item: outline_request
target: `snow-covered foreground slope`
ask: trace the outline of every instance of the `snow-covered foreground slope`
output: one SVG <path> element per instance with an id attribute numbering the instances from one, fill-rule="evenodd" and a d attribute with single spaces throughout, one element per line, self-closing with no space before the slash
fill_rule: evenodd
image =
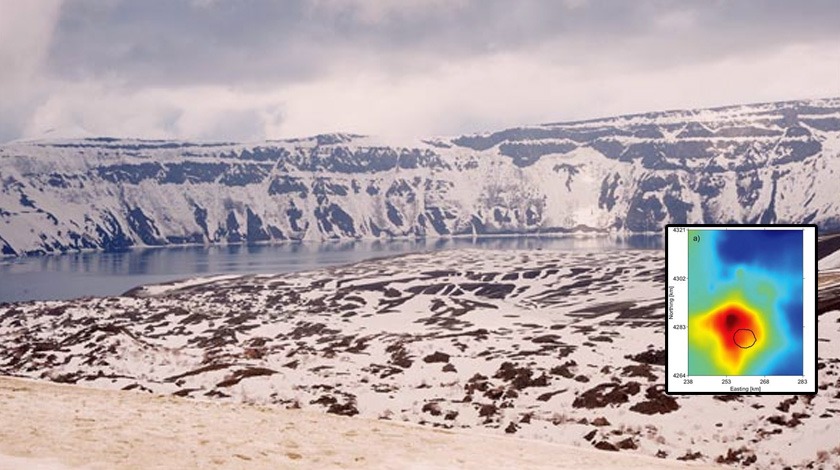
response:
<path id="1" fill-rule="evenodd" d="M 464 250 L 411 255 L 304 273 L 252 276 L 181 283 L 137 289 L 130 296 L 57 302 L 35 302 L 0 306 L 0 373 L 103 388 L 139 390 L 185 397 L 327 411 L 334 414 L 423 424 L 436 428 L 467 429 L 611 451 L 705 462 L 781 467 L 840 463 L 840 442 L 835 431 L 840 410 L 840 322 L 838 277 L 820 277 L 819 394 L 815 396 L 668 396 L 663 393 L 664 355 L 662 254 L 652 251 L 572 252 Z"/>
<path id="2" fill-rule="evenodd" d="M 477 433 L 454 432 L 359 418 L 353 419 L 298 410 L 285 410 L 271 407 L 186 400 L 126 392 L 95 390 L 4 378 L 0 378 L 0 468 L 7 470 L 148 469 L 226 468 L 231 469 L 326 468 L 452 469 L 523 468 L 579 469 L 584 468 L 624 469 L 667 468 L 703 468 L 698 466 L 643 457 Z"/>
<path id="3" fill-rule="evenodd" d="M 390 146 L 371 138 L 340 134 L 252 144 L 103 139 L 21 142 L 0 146 L 0 254 L 51 253 L 85 249 L 121 250 L 131 246 L 368 238 L 435 237 L 474 233 L 657 232 L 665 223 L 791 222 L 818 223 L 822 229 L 840 229 L 840 201 L 836 197 L 840 163 L 840 98 L 653 113 L 596 120 L 515 128 L 487 134 L 426 140 L 403 146 Z"/>

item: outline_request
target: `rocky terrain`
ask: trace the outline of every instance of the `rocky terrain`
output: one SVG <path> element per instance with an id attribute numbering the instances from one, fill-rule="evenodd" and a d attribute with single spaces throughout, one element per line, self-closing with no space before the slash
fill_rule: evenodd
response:
<path id="1" fill-rule="evenodd" d="M 430 139 L 395 144 L 357 135 L 334 134 L 302 139 L 244 144 L 137 140 L 106 138 L 20 142 L 0 145 L 0 254 L 9 256 L 97 249 L 116 251 L 138 246 L 401 237 L 442 237 L 455 235 L 590 232 L 632 233 L 657 232 L 668 222 L 818 223 L 821 230 L 840 229 L 840 202 L 834 198 L 840 167 L 840 98 L 644 114 L 515 128 L 486 134 Z"/>
<path id="2" fill-rule="evenodd" d="M 0 373 L 92 387 L 322 411 L 335 414 L 421 424 L 444 429 L 465 429 L 662 458 L 741 466 L 810 468 L 840 464 L 840 444 L 835 431 L 840 407 L 840 315 L 834 294 L 840 280 L 834 272 L 821 272 L 819 320 L 819 393 L 815 396 L 669 396 L 664 393 L 663 260 L 659 251 L 564 252 L 463 250 L 410 255 L 303 273 L 195 279 L 171 284 L 141 287 L 117 297 L 0 305 Z"/>

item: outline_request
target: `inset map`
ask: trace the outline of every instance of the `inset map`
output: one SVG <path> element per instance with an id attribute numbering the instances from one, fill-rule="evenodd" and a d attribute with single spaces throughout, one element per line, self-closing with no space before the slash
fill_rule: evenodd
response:
<path id="1" fill-rule="evenodd" d="M 723 229 L 688 230 L 688 376 L 748 376 L 803 375 L 803 230 L 729 230 Z"/>

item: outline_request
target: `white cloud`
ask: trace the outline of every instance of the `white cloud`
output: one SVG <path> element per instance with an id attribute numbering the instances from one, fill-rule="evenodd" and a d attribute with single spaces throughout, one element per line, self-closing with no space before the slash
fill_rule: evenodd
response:
<path id="1" fill-rule="evenodd" d="M 40 68 L 45 57 L 58 15 L 60 0 L 51 0 L 36 2 L 23 2 L 11 0 L 2 0 L 0 4 L 0 62 L 3 66 L 0 70 L 0 84 L 5 86 L 12 85 L 17 85 L 31 78 Z"/>
<path id="2" fill-rule="evenodd" d="M 287 112 L 285 120 L 269 132 L 273 136 L 293 136 L 328 130 L 342 130 L 399 137 L 414 137 L 491 130 L 520 125 L 688 107 L 714 106 L 750 102 L 833 96 L 839 93 L 837 78 L 840 61 L 840 43 L 827 43 L 816 45 L 790 46 L 775 53 L 749 58 L 738 58 L 649 70 L 629 69 L 618 66 L 578 67 L 552 64 L 536 56 L 502 54 L 493 57 L 455 63 L 437 69 L 432 73 L 394 79 L 382 74 L 359 75 L 349 81 L 345 75 L 289 88 L 281 94 Z"/>
<path id="3" fill-rule="evenodd" d="M 403 139 L 498 129 L 518 125 L 588 118 L 655 110 L 838 95 L 840 44 L 830 43 L 792 45 L 776 52 L 748 58 L 741 57 L 648 70 L 602 65 L 594 68 L 553 64 L 536 55 L 506 53 L 478 59 L 450 63 L 425 72 L 419 71 L 398 77 L 374 68 L 357 71 L 348 63 L 321 79 L 296 85 L 253 89 L 210 86 L 129 90 L 104 83 L 73 84 L 61 87 L 33 114 L 25 133 L 36 138 L 51 129 L 84 129 L 88 134 L 214 140 L 252 140 L 294 137 L 334 131 L 345 131 Z"/>
<path id="4" fill-rule="evenodd" d="M 107 83 L 86 82 L 66 85 L 44 102 L 33 114 L 25 129 L 25 137 L 30 138 L 89 135 L 102 135 L 126 137 L 253 141 L 266 139 L 267 126 L 273 126 L 282 117 L 282 108 L 277 100 L 263 93 L 256 94 L 230 88 L 218 87 L 149 88 L 133 91 L 120 87 L 109 87 Z"/>
<path id="5" fill-rule="evenodd" d="M 41 74 L 44 62 L 58 16 L 61 2 L 57 0 L 33 1 L 0 0 L 0 65 L 0 88 L 4 97 L 0 101 L 0 142 L 19 135 L 21 124 L 31 110 L 46 92 L 47 81 Z"/>
<path id="6" fill-rule="evenodd" d="M 0 1 L 0 140 L 74 134 L 214 140 L 253 140 L 345 131 L 399 138 L 458 134 L 520 125 L 654 110 L 840 95 L 840 33 L 827 18 L 835 5 L 808 1 L 795 8 L 791 4 L 765 0 L 766 9 L 757 11 L 735 2 L 607 1 L 565 0 L 561 3 L 422 0 L 317 0 L 242 3 L 220 0 L 191 0 L 187 2 L 78 1 L 62 6 L 58 0 L 35 2 Z"/>

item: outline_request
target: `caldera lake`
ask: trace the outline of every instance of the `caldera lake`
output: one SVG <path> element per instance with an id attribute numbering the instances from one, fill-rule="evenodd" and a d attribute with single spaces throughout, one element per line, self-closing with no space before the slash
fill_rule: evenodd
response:
<path id="1" fill-rule="evenodd" d="M 188 278 L 228 274 L 259 274 L 295 272 L 348 264 L 375 258 L 436 250 L 464 249 L 527 250 L 593 250 L 662 249 L 662 237 L 657 235 L 635 235 L 625 238 L 587 236 L 540 237 L 532 236 L 459 238 L 317 242 L 296 242 L 250 245 L 183 246 L 137 249 L 124 252 L 90 252 L 0 259 L 0 302 L 15 302 L 33 300 L 62 300 L 91 296 L 116 296 L 138 286 Z"/>

